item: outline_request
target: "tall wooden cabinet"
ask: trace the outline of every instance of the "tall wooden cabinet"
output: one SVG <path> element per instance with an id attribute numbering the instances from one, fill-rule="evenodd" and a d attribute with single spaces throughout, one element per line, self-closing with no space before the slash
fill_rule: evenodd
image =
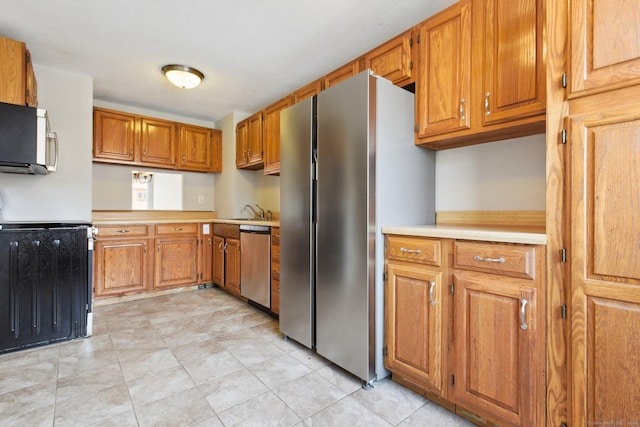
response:
<path id="1" fill-rule="evenodd" d="M 570 120 L 571 170 L 571 275 L 570 322 L 571 328 L 569 366 L 571 425 L 631 425 L 638 422 L 640 395 L 640 263 L 637 258 L 640 251 L 640 109 L 637 102 L 640 90 L 637 86 L 580 100 L 572 103 Z"/>
<path id="2" fill-rule="evenodd" d="M 280 302 L 280 227 L 271 227 L 270 233 L 271 239 L 271 311 L 276 314 L 279 314 Z"/>
<path id="3" fill-rule="evenodd" d="M 567 145 L 569 195 L 568 202 L 570 240 L 568 278 L 569 335 L 568 366 L 568 425 L 631 425 L 639 423 L 640 380 L 640 264 L 637 260 L 640 247 L 640 108 L 640 20 L 636 3 L 620 0 L 605 2 L 589 0 L 570 0 L 569 5 L 569 115 L 566 123 L 569 134 Z"/>

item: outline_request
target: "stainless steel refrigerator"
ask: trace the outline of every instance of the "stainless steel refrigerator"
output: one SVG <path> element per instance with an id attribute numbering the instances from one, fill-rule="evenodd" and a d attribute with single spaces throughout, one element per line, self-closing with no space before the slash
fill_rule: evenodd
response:
<path id="1" fill-rule="evenodd" d="M 280 177 L 281 217 L 280 329 L 287 336 L 302 344 L 368 383 L 385 377 L 388 373 L 383 366 L 384 284 L 383 274 L 384 242 L 380 229 L 385 225 L 433 224 L 435 220 L 435 152 L 414 145 L 414 95 L 367 70 L 281 112 L 281 168 Z"/>

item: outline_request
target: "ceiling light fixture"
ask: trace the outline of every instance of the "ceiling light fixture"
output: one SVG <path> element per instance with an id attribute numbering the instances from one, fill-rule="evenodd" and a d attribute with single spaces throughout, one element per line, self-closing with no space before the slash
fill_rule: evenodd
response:
<path id="1" fill-rule="evenodd" d="M 204 74 L 198 70 L 189 66 L 174 64 L 162 66 L 162 71 L 170 82 L 179 88 L 190 89 L 199 85 L 204 78 Z"/>

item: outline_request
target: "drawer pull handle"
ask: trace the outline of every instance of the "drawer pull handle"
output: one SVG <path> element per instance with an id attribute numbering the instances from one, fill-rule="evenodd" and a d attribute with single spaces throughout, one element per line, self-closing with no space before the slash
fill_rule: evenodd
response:
<path id="1" fill-rule="evenodd" d="M 223 244 L 225 243 L 221 242 L 220 242 L 218 246 L 219 252 L 223 253 L 222 252 L 224 251 Z"/>
<path id="2" fill-rule="evenodd" d="M 127 229 L 121 229 L 123 230 L 118 230 L 118 233 L 128 233 L 131 231 Z"/>
<path id="3" fill-rule="evenodd" d="M 528 326 L 526 322 L 526 306 L 528 302 L 528 300 L 524 298 L 523 297 L 520 301 L 521 305 L 520 310 L 520 328 L 523 330 L 527 330 Z"/>
<path id="4" fill-rule="evenodd" d="M 491 258 L 481 257 L 477 255 L 473 257 L 474 261 L 490 262 L 495 263 L 505 263 L 505 259 L 503 257 L 497 258 Z"/>
<path id="5" fill-rule="evenodd" d="M 491 114 L 491 112 L 489 104 L 489 98 L 491 95 L 490 93 L 486 93 L 485 96 L 484 107 L 485 105 L 485 114 L 486 116 L 490 116 Z"/>
<path id="6" fill-rule="evenodd" d="M 420 254 L 423 252 L 419 249 L 409 249 L 402 247 L 400 249 L 401 254 L 402 253 L 407 253 Z"/>
<path id="7" fill-rule="evenodd" d="M 430 282 L 429 297 L 430 305 L 433 306 L 437 305 L 436 304 L 435 297 L 435 290 L 436 282 L 432 281 Z"/>
<path id="8" fill-rule="evenodd" d="M 183 228 L 175 228 L 172 230 L 177 231 L 183 231 Z"/>

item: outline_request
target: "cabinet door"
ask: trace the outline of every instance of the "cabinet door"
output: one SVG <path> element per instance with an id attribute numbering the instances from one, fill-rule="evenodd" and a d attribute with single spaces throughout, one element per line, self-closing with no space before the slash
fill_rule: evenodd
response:
<path id="1" fill-rule="evenodd" d="M 385 290 L 385 306 L 386 332 L 385 343 L 387 354 L 385 360 L 387 369 L 420 385 L 439 395 L 442 395 L 443 385 L 442 358 L 446 343 L 444 338 L 442 317 L 443 295 L 442 273 L 436 269 L 388 263 L 388 278 Z"/>
<path id="2" fill-rule="evenodd" d="M 280 171 L 280 111 L 291 105 L 291 97 L 287 96 L 264 110 L 264 134 L 263 143 L 265 148 L 264 165 L 264 174 L 270 174 L 279 175 Z"/>
<path id="3" fill-rule="evenodd" d="M 180 125 L 179 151 L 178 162 L 179 168 L 207 172 L 213 172 L 213 165 L 214 147 L 213 134 L 212 129 L 191 125 Z"/>
<path id="4" fill-rule="evenodd" d="M 237 124 L 236 129 L 236 167 L 241 168 L 247 165 L 248 161 L 247 136 L 248 138 L 248 121 L 245 119 Z"/>
<path id="5" fill-rule="evenodd" d="M 471 121 L 470 115 L 471 49 L 471 17 L 469 1 L 462 1 L 423 23 L 417 29 L 419 36 L 419 42 L 416 46 L 418 53 L 418 75 L 416 85 L 417 136 L 421 138 L 469 128 Z"/>
<path id="6" fill-rule="evenodd" d="M 274 313 L 279 314 L 280 288 L 280 227 L 271 227 L 271 311 Z"/>
<path id="7" fill-rule="evenodd" d="M 155 242 L 156 246 L 154 286 L 156 288 L 168 287 L 182 285 L 192 285 L 197 283 L 197 273 L 198 240 L 197 236 L 182 236 L 156 238 Z"/>
<path id="8" fill-rule="evenodd" d="M 26 47 L 24 43 L 11 39 L 0 37 L 0 77 L 0 102 L 15 104 L 20 105 L 25 105 L 25 63 Z"/>
<path id="9" fill-rule="evenodd" d="M 293 95 L 293 102 L 296 103 L 313 96 L 316 95 L 322 91 L 322 80 L 317 80 L 295 91 Z"/>
<path id="10" fill-rule="evenodd" d="M 240 286 L 241 282 L 240 271 L 240 239 L 226 239 L 225 276 L 225 285 L 228 291 L 237 296 L 240 296 Z"/>
<path id="11" fill-rule="evenodd" d="M 174 122 L 148 118 L 140 118 L 140 138 L 141 150 L 140 161 L 148 164 L 161 167 L 176 167 L 176 126 Z"/>
<path id="12" fill-rule="evenodd" d="M 247 136 L 247 145 L 248 165 L 253 166 L 256 168 L 262 168 L 263 164 L 263 128 L 262 130 L 263 120 L 262 113 L 260 112 L 251 116 L 248 121 Z"/>
<path id="13" fill-rule="evenodd" d="M 544 346 L 542 341 L 536 343 L 538 312 L 536 288 L 523 286 L 519 279 L 467 272 L 454 272 L 455 293 L 454 298 L 454 329 L 456 358 L 452 388 L 455 402 L 483 417 L 501 425 L 538 426 L 543 425 L 543 401 L 536 400 L 540 392 L 537 386 L 544 374 L 543 364 L 537 355 Z"/>
<path id="14" fill-rule="evenodd" d="M 152 257 L 148 255 L 153 244 L 151 240 L 143 238 L 133 239 L 99 239 L 95 243 L 94 274 L 95 292 L 96 296 L 120 295 L 142 291 L 149 289 Z"/>
<path id="15" fill-rule="evenodd" d="M 135 145 L 136 147 L 136 117 L 130 114 L 98 109 L 94 109 L 94 151 L 93 155 L 95 159 L 107 160 L 111 160 L 119 162 L 132 162 L 136 160 Z"/>
<path id="16" fill-rule="evenodd" d="M 354 76 L 360 72 L 360 67 L 359 60 L 354 60 L 325 76 L 323 80 L 323 88 L 327 89 L 332 86 L 334 86 L 342 81 Z"/>
<path id="17" fill-rule="evenodd" d="M 213 237 L 213 278 L 212 276 L 213 283 L 221 287 L 224 287 L 225 281 L 225 238 L 215 235 Z"/>
<path id="18" fill-rule="evenodd" d="M 365 55 L 365 68 L 371 69 L 375 74 L 391 80 L 395 85 L 406 85 L 412 81 L 412 57 L 411 53 L 412 37 L 412 31 L 409 30 L 371 51 Z"/>
<path id="19" fill-rule="evenodd" d="M 637 102 L 640 91 L 637 86 L 631 94 L 628 88 L 616 94 L 601 94 L 584 106 L 586 113 L 571 118 L 571 151 L 571 252 L 570 280 L 571 289 L 569 370 L 570 407 L 569 425 L 632 425 L 638 423 L 640 395 L 640 265 L 638 258 L 640 243 L 640 112 Z M 586 103 L 589 99 L 581 98 L 579 104 Z"/>
<path id="20" fill-rule="evenodd" d="M 640 21 L 637 2 L 625 0 L 609 0 L 605 1 L 587 0 L 570 0 L 570 21 L 570 81 L 569 88 L 572 93 L 600 91 L 640 83 Z"/>
<path id="21" fill-rule="evenodd" d="M 483 46 L 474 46 L 474 51 L 484 52 L 482 69 L 484 106 L 483 124 L 498 123 L 544 113 L 546 105 L 546 72 L 543 51 L 543 26 L 545 17 L 544 13 L 543 0 L 485 0 L 477 3 L 484 6 Z"/>

